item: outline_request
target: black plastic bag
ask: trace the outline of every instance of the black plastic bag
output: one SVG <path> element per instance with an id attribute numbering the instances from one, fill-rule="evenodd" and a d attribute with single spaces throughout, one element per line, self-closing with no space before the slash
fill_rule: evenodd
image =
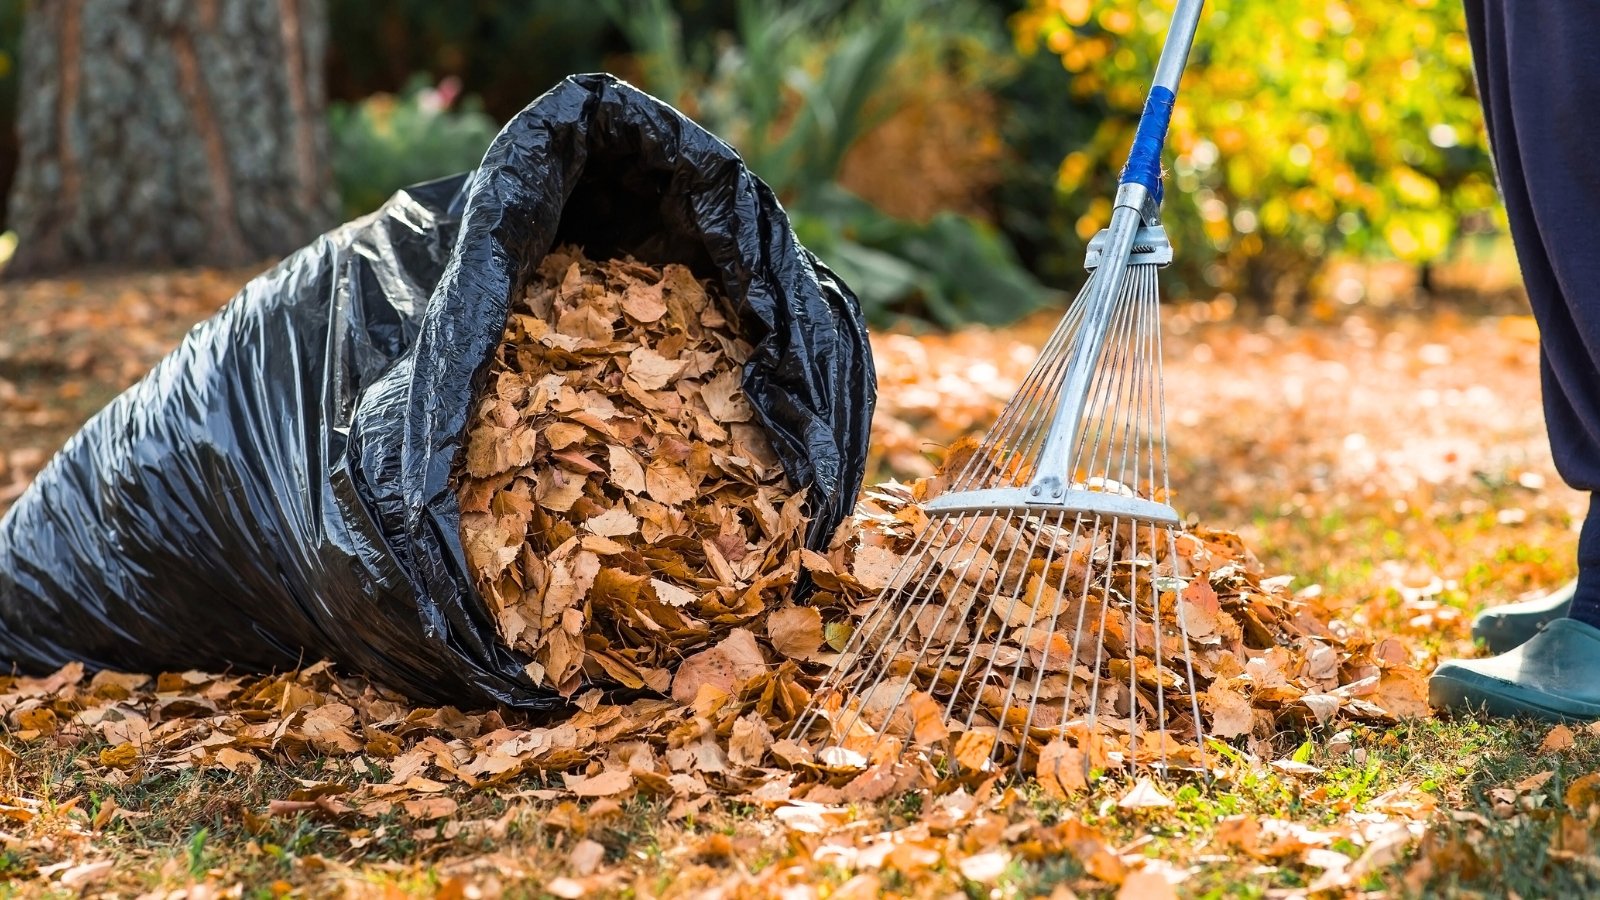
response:
<path id="1" fill-rule="evenodd" d="M 0 522 L 0 658 L 32 672 L 79 660 L 93 668 L 273 670 L 326 658 L 425 702 L 549 707 L 561 702 L 522 673 L 528 658 L 504 646 L 464 564 L 457 502 L 448 482 L 478 380 L 503 331 L 511 298 L 555 242 L 577 242 L 594 259 L 628 252 L 650 263 L 682 262 L 743 300 L 741 328 L 757 349 L 745 370 L 745 388 L 793 483 L 809 488 L 810 544 L 821 548 L 854 502 L 862 481 L 876 384 L 864 325 L 854 295 L 797 242 L 778 201 L 729 147 L 671 108 L 607 75 L 570 77 L 515 117 L 496 138 L 476 172 L 402 191 L 375 213 L 336 229 L 252 281 L 219 314 L 195 327 L 175 352 L 83 426 Z"/>

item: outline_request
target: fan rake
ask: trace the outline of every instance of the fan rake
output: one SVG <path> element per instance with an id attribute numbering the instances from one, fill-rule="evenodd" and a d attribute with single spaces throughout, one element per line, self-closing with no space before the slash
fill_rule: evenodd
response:
<path id="1" fill-rule="evenodd" d="M 1160 154 L 1178 83 L 1198 22 L 1201 0 L 1179 0 L 1107 226 L 1088 246 L 1086 283 L 1053 333 L 1023 384 L 977 447 L 953 450 L 929 497 L 904 511 L 915 535 L 884 590 L 862 610 L 861 621 L 790 732 L 877 761 L 915 744 L 944 746 L 952 769 L 1033 768 L 1048 746 L 1072 748 L 1074 764 L 1086 769 L 1203 767 L 1205 736 L 1195 678 L 1196 665 L 1180 600 L 1189 570 L 1179 546 L 1180 518 L 1170 507 L 1157 272 L 1173 255 L 1160 221 Z"/>

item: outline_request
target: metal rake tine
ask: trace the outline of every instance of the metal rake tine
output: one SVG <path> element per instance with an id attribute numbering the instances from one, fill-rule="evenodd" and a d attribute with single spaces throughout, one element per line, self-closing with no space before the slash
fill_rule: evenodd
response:
<path id="1" fill-rule="evenodd" d="M 1138 675 L 1138 623 L 1139 615 L 1138 592 L 1138 528 L 1136 522 L 1131 529 L 1129 552 L 1129 622 L 1127 646 L 1129 670 L 1129 717 L 1130 729 L 1129 744 L 1130 762 L 1137 766 L 1138 754 L 1139 721 L 1141 714 Z M 1157 690 L 1160 690 L 1158 669 L 1157 676 Z"/>
<path id="2" fill-rule="evenodd" d="M 1155 443 L 1158 421 L 1164 425 L 1164 396 L 1161 390 L 1160 376 L 1162 369 L 1159 340 L 1161 324 L 1160 304 L 1156 273 L 1152 270 L 1149 274 L 1151 289 L 1148 299 L 1151 321 L 1145 335 L 1146 357 L 1155 371 L 1155 376 L 1147 381 L 1145 432 L 1149 446 L 1145 482 L 1152 493 L 1157 489 L 1156 470 L 1158 463 L 1165 469 L 1165 458 L 1158 459 Z"/>
<path id="3" fill-rule="evenodd" d="M 1060 388 L 1059 377 L 1051 377 L 1063 367 L 1065 356 L 1060 351 L 1083 316 L 1081 304 L 1075 302 L 1059 323 L 1013 399 L 1009 402 L 979 445 L 979 451 L 967 463 L 951 484 L 951 490 L 959 490 L 972 484 L 978 475 L 977 464 L 979 459 L 987 458 L 989 452 L 1017 437 L 1016 424 L 1024 409 L 1034 405 L 1024 401 L 1037 391 L 1041 396 L 1041 401 L 1054 399 Z M 1005 462 L 1022 453 L 1022 449 L 1018 448 L 1007 454 Z M 1079 296 L 1088 291 L 1087 283 Z M 1031 422 L 1037 415 L 1030 415 Z M 1046 401 L 1037 405 L 1049 405 Z"/>
<path id="4" fill-rule="evenodd" d="M 1032 692 L 1035 702 L 1031 704 L 1021 730 L 1023 749 L 1031 733 L 1032 722 L 1037 708 L 1037 700 L 1050 659 L 1061 611 L 1061 605 L 1066 595 L 1071 570 L 1071 548 L 1077 545 L 1083 522 L 1083 516 L 1079 515 L 1074 518 L 1072 538 L 1068 542 L 1068 559 L 1063 563 L 1061 579 L 1058 585 L 1050 619 L 1050 628 L 1044 643 L 1044 650 L 1036 670 Z M 1071 657 L 1068 661 L 1069 676 L 1066 691 L 1062 701 L 1063 706 L 1062 717 L 1063 725 L 1067 720 L 1067 711 L 1071 698 L 1071 677 L 1076 661 L 1076 643 L 1071 647 Z M 1079 618 L 1081 622 L 1086 599 L 1087 585 L 1091 578 L 1085 577 L 1085 598 L 1080 604 Z M 1023 769 L 1023 755 L 1019 751 L 1018 764 L 1019 774 Z"/>
<path id="5" fill-rule="evenodd" d="M 947 602 L 934 625 L 929 631 L 915 657 L 911 671 L 914 676 L 926 652 L 931 645 L 943 622 L 944 614 L 957 604 Z M 951 651 L 956 644 L 952 641 L 946 641 L 939 665 L 935 667 L 928 679 L 928 693 L 932 696 Z M 981 584 L 973 584 L 968 592 L 969 598 L 954 620 L 958 629 L 976 603 L 978 595 L 983 589 Z M 905 700 L 915 679 L 909 676 L 895 698 L 888 706 L 891 718 Z M 952 704 L 959 695 L 961 679 L 958 677 L 955 688 L 952 692 Z M 1016 545 L 1007 558 L 1007 562 L 1000 567 L 1001 572 L 1005 570 L 1015 553 Z M 976 631 L 970 645 L 976 647 L 976 637 L 981 633 L 981 627 Z M 1008 515 L 1003 524 L 1009 527 L 1012 516 Z M 876 688 L 876 684 L 865 693 L 869 696 Z M 944 715 L 947 722 L 950 716 L 948 707 Z"/>
<path id="6" fill-rule="evenodd" d="M 1149 538 L 1150 543 L 1151 569 L 1149 580 L 1153 613 L 1153 654 L 1156 670 L 1156 718 L 1162 733 L 1158 746 L 1162 773 L 1168 772 L 1167 737 L 1168 724 L 1164 688 L 1161 683 L 1163 643 L 1162 591 L 1157 581 L 1157 572 L 1159 564 L 1158 527 L 1151 523 Z M 1148 456 L 1146 482 L 1153 493 L 1156 487 L 1155 472 L 1157 463 L 1154 445 L 1155 421 L 1158 417 L 1164 422 L 1163 398 L 1159 391 L 1157 379 L 1150 379 L 1140 405 L 1144 415 L 1144 430 L 1151 444 Z M 1152 269 L 1147 274 L 1148 291 L 1144 294 L 1151 324 L 1142 335 L 1147 357 L 1159 376 L 1162 366 L 1157 341 L 1160 330 L 1160 310 L 1156 272 Z M 1192 653 L 1186 643 L 1183 650 L 1186 659 Z"/>
<path id="7" fill-rule="evenodd" d="M 1052 377 L 1053 389 L 1041 391 L 1037 402 L 1030 404 L 1026 420 L 1017 420 L 1008 439 L 1021 436 L 1018 448 L 1004 457 L 1004 464 L 997 469 L 1002 483 L 1007 480 L 1005 470 L 1013 459 L 1024 456 L 1032 445 L 1041 439 L 1043 432 L 1042 426 L 1048 422 L 1046 417 L 1059 401 L 1060 379 L 1056 377 L 1067 364 L 1068 354 L 1059 354 L 1047 370 Z M 973 485 L 969 484 L 960 486 L 952 484 L 952 490 Z"/>
<path id="8" fill-rule="evenodd" d="M 1134 357 L 1133 340 L 1142 321 L 1143 307 L 1140 301 L 1144 266 L 1134 265 L 1124 283 L 1124 294 L 1119 299 L 1120 309 L 1126 311 L 1117 334 L 1117 352 L 1109 363 L 1116 375 L 1106 399 L 1115 398 L 1108 415 L 1103 406 L 1096 413 L 1095 441 L 1090 462 L 1091 468 L 1096 468 L 1104 436 L 1105 471 L 1110 474 L 1120 431 L 1120 462 L 1116 470 L 1118 486 L 1126 486 L 1129 455 L 1135 442 L 1131 427 L 1133 416 L 1123 417 L 1129 406 L 1128 400 L 1137 394 L 1143 368 L 1135 364 L 1124 365 L 1124 360 Z M 1129 560 L 1128 629 L 1126 639 L 1129 669 L 1129 753 L 1135 759 L 1138 738 L 1139 702 L 1137 674 L 1138 622 L 1137 589 L 1137 524 L 1133 528 Z M 1119 562 L 1114 543 L 1107 563 L 1108 581 Z M 1113 535 L 1120 527 L 1120 521 L 1113 520 Z"/>
<path id="9" fill-rule="evenodd" d="M 1130 752 L 1137 761 L 1138 724 L 1141 713 L 1138 682 L 1139 556 L 1139 525 L 1135 521 L 1131 526 L 1129 553 L 1129 610 L 1130 624 L 1128 646 L 1130 710 Z M 1133 456 L 1135 491 L 1138 473 L 1137 428 L 1141 402 L 1139 395 L 1144 382 L 1145 367 L 1136 368 L 1128 396 L 1134 409 L 1123 428 L 1122 460 L 1118 472 L 1118 482 L 1128 482 L 1127 474 L 1130 451 Z M 1138 266 L 1130 282 L 1137 311 L 1136 340 L 1141 337 L 1147 309 L 1145 299 L 1154 286 L 1146 276 L 1153 274 L 1142 266 Z M 1158 617 L 1153 623 L 1154 644 L 1159 652 L 1160 624 Z M 1159 663 L 1156 673 L 1158 698 L 1161 692 Z M 1164 735 L 1165 725 L 1158 717 L 1157 727 Z"/>
<path id="10" fill-rule="evenodd" d="M 910 623 L 904 628 L 900 628 L 900 637 L 893 651 L 886 653 L 881 650 L 874 657 L 873 661 L 866 670 L 867 672 L 877 671 L 877 675 L 870 686 L 866 690 L 858 692 L 864 701 L 871 696 L 891 669 L 894 660 L 910 634 L 910 629 L 926 608 L 933 594 L 930 589 L 925 596 L 917 614 L 913 616 Z M 944 614 L 948 612 L 949 604 L 945 604 L 942 608 L 934 627 L 929 630 L 923 641 L 924 649 L 934 640 L 938 632 L 938 624 L 942 622 Z M 902 686 L 901 693 L 889 707 L 891 719 L 904 698 L 906 692 L 915 674 L 915 666 L 913 665 L 911 673 L 907 680 L 907 684 Z M 936 556 L 933 563 L 928 569 L 919 583 L 919 591 L 929 577 L 941 568 Z M 980 574 L 979 583 L 974 585 L 974 595 L 980 590 L 982 577 L 990 571 L 993 561 L 993 556 Z M 986 536 L 995 523 L 996 514 L 990 514 L 988 524 L 982 534 Z M 850 721 L 851 726 L 861 717 L 859 708 Z M 935 586 L 942 579 L 942 575 L 934 579 Z M 1007 523 L 1011 517 L 1007 516 Z M 909 608 L 909 602 L 905 608 Z"/>
<path id="11" fill-rule="evenodd" d="M 966 684 L 966 678 L 976 657 L 979 645 L 978 637 L 983 633 L 984 627 L 993 614 L 998 593 L 992 595 L 974 626 L 974 639 L 970 641 L 966 658 L 955 680 L 958 689 L 953 691 L 945 709 L 945 716 L 947 720 L 953 717 L 956 704 L 960 696 L 960 687 Z M 1007 567 L 1021 546 L 1021 541 L 1014 543 L 1007 557 Z M 941 659 L 938 671 L 942 671 L 948 660 L 953 646 L 949 646 Z M 1037 545 L 1039 534 L 1036 530 L 1029 547 L 1028 558 Z M 978 604 L 976 592 L 963 613 L 968 612 Z M 1023 515 L 1021 524 L 1026 524 L 1030 517 Z M 970 715 L 965 725 L 970 728 L 971 720 Z M 980 693 L 983 682 L 981 679 L 979 685 Z M 998 646 L 1000 637 L 994 642 Z"/>
<path id="12" fill-rule="evenodd" d="M 878 629 L 883 619 L 892 608 L 882 602 L 889 591 L 893 590 L 903 572 L 908 570 L 918 556 L 917 548 L 931 539 L 931 530 L 918 538 L 891 575 L 887 585 L 875 598 L 879 602 L 871 614 L 852 633 L 844 648 L 820 681 L 807 710 L 791 729 L 791 739 L 798 739 L 809 729 L 821 712 L 815 699 L 840 688 L 851 662 Z"/>
<path id="13" fill-rule="evenodd" d="M 1155 582 L 1155 549 L 1157 538 L 1156 527 L 1152 525 L 1150 535 L 1152 558 L 1151 587 L 1154 623 L 1154 653 L 1157 682 L 1156 699 L 1157 719 L 1164 734 L 1167 727 L 1164 696 L 1166 692 L 1160 683 L 1162 667 L 1161 656 L 1162 635 L 1161 590 Z M 1163 772 L 1167 770 L 1168 763 L 1166 750 L 1167 742 L 1164 736 L 1159 745 L 1160 758 Z M 1189 650 L 1185 647 L 1186 655 Z"/>
<path id="14" fill-rule="evenodd" d="M 1089 733 L 1091 740 L 1098 719 L 1100 688 L 1104 658 L 1106 625 L 1111 604 L 1110 599 L 1114 589 L 1111 578 L 1112 566 L 1108 564 L 1105 568 L 1100 620 L 1096 645 L 1096 660 L 1092 672 L 1094 683 L 1090 699 L 1087 719 Z M 1113 516 L 1108 532 L 1108 562 L 1115 559 L 1115 552 L 1119 520 Z"/>
<path id="15" fill-rule="evenodd" d="M 942 653 L 929 678 L 929 685 L 936 685 L 948 662 L 955 646 L 954 642 L 947 642 Z M 981 587 L 975 586 L 968 594 L 968 598 L 956 616 L 955 621 L 960 622 L 966 621 L 972 610 L 976 606 Z M 946 720 L 950 719 L 966 670 L 956 677 L 956 690 L 952 691 L 952 697 L 946 707 L 944 715 Z M 976 635 L 981 634 L 983 624 L 987 621 L 988 608 L 975 627 L 971 653 L 975 653 Z M 1001 568 L 1008 568 L 1020 543 L 1016 543 Z M 1008 514 L 1005 520 L 1005 525 L 1010 526 L 1014 515 Z M 990 609 L 994 601 L 991 595 Z"/>
<path id="16" fill-rule="evenodd" d="M 1186 672 L 1191 703 L 1191 713 L 1195 724 L 1196 744 L 1199 751 L 1201 764 L 1209 772 L 1209 766 L 1206 762 L 1208 752 L 1203 720 L 1200 716 L 1198 693 L 1198 684 L 1195 679 L 1193 666 L 1192 651 L 1185 620 L 1180 605 L 1176 611 L 1182 641 L 1186 650 L 1185 657 Z M 1168 534 L 1171 559 L 1176 560 L 1176 536 L 1168 529 Z M 1174 602 L 1181 603 L 1181 598 Z"/>
<path id="17" fill-rule="evenodd" d="M 943 518 L 930 522 L 929 529 L 919 536 L 895 570 L 886 586 L 877 596 L 878 605 L 869 617 L 870 627 L 866 621 L 853 632 L 843 651 L 818 687 L 814 697 L 820 697 L 828 690 L 839 690 L 855 658 L 879 631 L 888 615 L 897 609 L 901 613 L 894 619 L 897 626 L 910 604 L 891 604 L 887 602 L 905 588 L 900 584 L 902 573 L 914 571 L 914 566 L 927 556 L 935 528 L 944 536 L 938 552 L 942 554 L 956 535 Z M 813 702 L 806 713 L 791 732 L 796 739 L 807 731 L 821 712 Z M 918 587 L 927 581 L 925 571 Z"/>
<path id="18" fill-rule="evenodd" d="M 1061 333 L 1061 340 L 1054 348 L 1055 356 L 1049 368 L 1051 388 L 1041 399 L 1029 419 L 1028 429 L 1016 444 L 1015 455 L 1022 458 L 1034 458 L 1045 437 L 1047 421 L 1041 422 L 1039 417 L 1041 413 L 1050 414 L 1060 402 L 1064 374 L 1070 363 L 1071 353 L 1067 351 L 1078 338 L 1087 303 L 1076 301 L 1063 320 L 1064 325 L 1069 318 L 1073 326 Z M 1079 294 L 1080 300 L 1090 294 L 1093 284 L 1093 275 Z"/>
<path id="19" fill-rule="evenodd" d="M 1149 362 L 1148 349 L 1143 343 L 1146 321 L 1155 286 L 1149 267 L 1137 266 L 1134 280 L 1133 304 L 1137 310 L 1135 327 L 1130 342 L 1135 346 L 1131 352 L 1144 363 L 1136 367 L 1128 398 L 1128 405 L 1132 407 L 1123 431 L 1123 455 L 1117 480 L 1137 490 L 1139 473 L 1139 449 L 1144 444 L 1139 431 L 1144 400 L 1142 389 L 1145 388 Z M 1132 477 L 1128 477 L 1131 451 Z"/>
<path id="20" fill-rule="evenodd" d="M 1122 457 L 1114 480 L 1120 485 L 1136 487 L 1128 484 L 1128 452 L 1137 442 L 1133 427 L 1133 416 L 1124 417 L 1143 379 L 1144 365 L 1132 365 L 1133 376 L 1127 383 L 1127 393 L 1122 393 L 1123 382 L 1121 378 L 1123 371 L 1120 367 L 1117 385 L 1117 402 L 1108 417 L 1103 409 L 1097 413 L 1096 441 L 1090 460 L 1090 469 L 1098 468 L 1102 445 L 1105 452 L 1104 469 L 1110 475 L 1118 430 L 1122 433 L 1121 447 Z M 1132 311 L 1128 328 L 1117 336 L 1122 339 L 1117 362 L 1121 361 L 1122 355 L 1137 356 L 1134 345 L 1142 323 L 1144 311 L 1142 288 L 1146 284 L 1145 271 L 1154 267 L 1138 265 L 1130 267 L 1134 270 L 1132 278 L 1128 279 L 1128 306 Z M 1104 445 L 1100 443 L 1103 433 Z"/>
<path id="21" fill-rule="evenodd" d="M 1005 728 L 1016 686 L 1021 679 L 1022 663 L 1027 657 L 1029 641 L 1038 617 L 1039 606 L 1043 599 L 1041 595 L 1032 605 L 1028 621 L 1019 644 L 1019 654 L 1009 681 L 998 718 L 1000 729 Z M 1051 540 L 1041 575 L 1041 593 L 1048 585 L 1047 577 L 1059 545 L 1058 534 Z M 1049 526 L 1041 519 L 1040 526 L 1041 532 L 1046 528 L 1053 528 L 1058 531 L 1065 525 L 1066 512 L 1059 514 L 1055 526 Z M 1019 735 L 1018 751 L 1019 763 L 1026 750 L 1027 731 L 1025 727 Z M 991 748 L 991 758 L 999 743 L 997 739 L 996 748 Z M 1026 594 L 1027 588 L 1023 585 L 1022 591 Z M 1038 702 L 1036 693 L 1033 702 Z M 1029 718 L 1032 712 L 1030 706 Z"/>
<path id="22" fill-rule="evenodd" d="M 877 675 L 866 689 L 856 691 L 864 700 L 870 697 L 890 671 L 913 627 L 931 601 L 934 589 L 946 577 L 954 577 L 958 591 L 962 584 L 971 583 L 969 609 L 982 587 L 982 582 L 993 570 L 994 557 L 992 553 L 975 582 L 967 582 L 963 577 L 950 574 L 948 564 L 939 561 L 948 551 L 960 548 L 947 546 L 936 554 L 923 553 L 924 558 L 932 557 L 909 601 L 901 605 L 902 613 L 890 629 L 891 633 L 899 633 L 900 637 L 892 651 L 879 650 L 862 674 L 862 678 L 876 670 Z M 1010 525 L 1011 515 L 1000 521 L 995 513 L 990 513 L 984 527 L 976 531 L 969 530 L 962 533 L 963 543 L 970 541 L 982 548 L 985 539 L 998 527 L 1002 531 Z M 922 648 L 916 656 L 919 660 L 937 635 L 951 604 L 947 599 L 934 623 L 924 638 Z M 915 674 L 915 664 L 899 697 L 889 707 L 891 718 L 904 698 L 905 692 Z M 923 601 L 905 625 L 900 625 L 905 613 L 920 593 Z M 862 709 L 858 709 L 850 721 L 851 726 L 858 720 Z"/>
<path id="23" fill-rule="evenodd" d="M 1072 699 L 1072 689 L 1080 662 L 1078 657 L 1083 638 L 1090 590 L 1095 579 L 1092 564 L 1101 525 L 1100 516 L 1094 516 L 1090 530 L 1089 547 L 1085 557 L 1085 577 L 1079 599 L 1079 608 L 1072 641 L 1072 664 L 1068 670 L 1068 677 L 1065 690 L 1067 703 Z M 1064 715 L 1061 736 L 1065 738 L 1068 719 Z"/>
<path id="24" fill-rule="evenodd" d="M 1196 745 L 1199 751 L 1200 763 L 1209 776 L 1208 752 L 1204 721 L 1201 717 L 1198 696 L 1199 686 L 1194 674 L 1192 648 L 1180 604 L 1175 611 L 1185 652 L 1185 662 L 1188 692 L 1190 696 L 1191 714 L 1195 725 Z M 1170 475 L 1165 463 L 1168 451 L 1166 422 L 1163 409 L 1159 429 L 1159 436 L 1162 460 L 1162 491 L 1170 496 Z M 1158 327 L 1155 332 L 1157 389 L 1164 398 L 1164 372 L 1159 362 L 1162 358 L 1162 336 Z M 1169 527 L 1166 531 L 1168 542 L 1168 558 L 1174 578 L 1178 574 L 1177 564 L 1176 533 Z M 1176 604 L 1180 598 L 1175 598 Z"/>
<path id="25" fill-rule="evenodd" d="M 982 701 L 982 693 L 992 674 L 999 649 L 1003 645 L 1007 624 L 1002 617 L 994 642 L 995 652 L 990 654 L 983 673 L 976 683 L 976 690 L 964 723 L 964 728 L 970 732 Z M 977 637 L 982 634 L 982 625 L 993 615 L 995 608 L 995 598 L 991 597 L 971 643 L 966 662 L 956 680 L 959 687 L 963 684 L 980 645 Z M 1013 609 L 1026 585 L 1026 578 L 1019 578 L 1017 587 L 1013 592 L 1007 610 Z M 1042 535 L 1042 529 L 1036 528 L 1025 559 L 1031 559 Z M 1004 728 L 1004 721 L 997 723 L 996 747 L 999 743 L 998 732 Z M 953 692 L 951 704 L 947 709 L 947 718 L 958 695 Z M 990 752 L 991 758 L 995 747 L 991 747 Z"/>
<path id="26" fill-rule="evenodd" d="M 1132 330 L 1132 316 L 1128 313 L 1134 304 L 1127 302 L 1131 295 L 1133 280 L 1124 280 L 1123 290 L 1116 299 L 1117 307 L 1108 341 L 1115 347 L 1115 354 L 1108 364 L 1102 359 L 1102 368 L 1096 373 L 1095 388 L 1088 405 L 1085 420 L 1094 423 L 1093 441 L 1089 440 L 1089 428 L 1082 428 L 1072 459 L 1080 466 L 1084 463 L 1083 453 L 1086 448 L 1090 451 L 1085 471 L 1096 469 L 1103 436 L 1109 439 L 1116 425 L 1107 430 L 1106 413 L 1113 397 L 1120 398 L 1124 374 L 1127 368 L 1122 363 L 1127 351 L 1127 336 Z M 1112 452 L 1109 443 L 1105 445 L 1108 466 Z M 1114 405 L 1116 412 L 1120 413 L 1121 403 Z M 1102 387 L 1101 376 L 1106 380 Z"/>

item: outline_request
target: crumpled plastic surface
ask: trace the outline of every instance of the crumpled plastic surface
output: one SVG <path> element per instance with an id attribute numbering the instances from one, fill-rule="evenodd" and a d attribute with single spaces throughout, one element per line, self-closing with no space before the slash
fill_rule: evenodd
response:
<path id="1" fill-rule="evenodd" d="M 794 483 L 809 488 L 810 544 L 821 549 L 853 504 L 863 479 L 876 380 L 859 305 L 845 285 L 798 243 L 778 201 L 731 148 L 668 106 L 608 75 L 569 77 L 506 124 L 475 172 L 402 191 L 376 212 L 332 231 L 262 275 L 72 438 L 0 522 L 0 658 L 26 671 L 49 670 L 71 660 L 123 670 L 282 669 L 326 658 L 430 704 L 501 702 L 536 710 L 563 702 L 522 673 L 529 659 L 503 645 L 465 567 L 457 502 L 448 482 L 477 382 L 527 273 L 557 241 L 578 243 L 595 259 L 627 252 L 649 263 L 682 262 L 743 300 L 741 327 L 757 348 L 745 371 L 745 389 Z"/>

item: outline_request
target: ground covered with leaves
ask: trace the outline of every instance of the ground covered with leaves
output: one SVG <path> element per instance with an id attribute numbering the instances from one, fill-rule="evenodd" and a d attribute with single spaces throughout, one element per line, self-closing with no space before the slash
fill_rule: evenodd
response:
<path id="1" fill-rule="evenodd" d="M 70 668 L 47 678 L 0 681 L 5 733 L 0 751 L 0 871 L 12 892 L 175 896 L 323 894 L 630 896 L 910 895 L 1143 897 L 1452 892 L 1523 896 L 1576 895 L 1600 879 L 1600 859 L 1591 852 L 1600 738 L 1588 729 L 1373 715 L 1271 719 L 1261 733 L 1218 750 L 1217 777 L 1162 785 L 1111 777 L 1072 791 L 978 775 L 924 791 L 809 796 L 799 765 L 775 759 L 755 717 L 786 701 L 775 690 L 610 704 L 579 693 L 580 712 L 560 722 L 528 721 L 506 712 L 423 709 L 316 665 L 304 671 L 265 678 L 213 673 L 86 674 Z M 1569 578 L 1581 498 L 1558 485 L 1542 438 L 1532 323 L 1518 315 L 1350 315 L 1322 324 L 1240 318 L 1219 303 L 1167 311 L 1167 398 L 1176 507 L 1199 522 L 1235 529 L 1268 573 L 1292 576 L 1269 591 L 1285 609 L 1371 637 L 1373 659 L 1426 672 L 1438 655 L 1471 652 L 1465 628 L 1471 611 Z M 0 343 L 0 437 L 8 502 L 79 421 L 148 366 L 239 283 L 227 274 L 183 274 L 0 287 L 0 311 L 27 329 Z M 881 383 L 873 478 L 928 476 L 943 449 L 992 418 L 1016 386 L 1052 322 L 1040 319 L 1008 330 L 877 337 Z M 780 653 L 765 635 L 724 652 L 730 666 Z"/>

